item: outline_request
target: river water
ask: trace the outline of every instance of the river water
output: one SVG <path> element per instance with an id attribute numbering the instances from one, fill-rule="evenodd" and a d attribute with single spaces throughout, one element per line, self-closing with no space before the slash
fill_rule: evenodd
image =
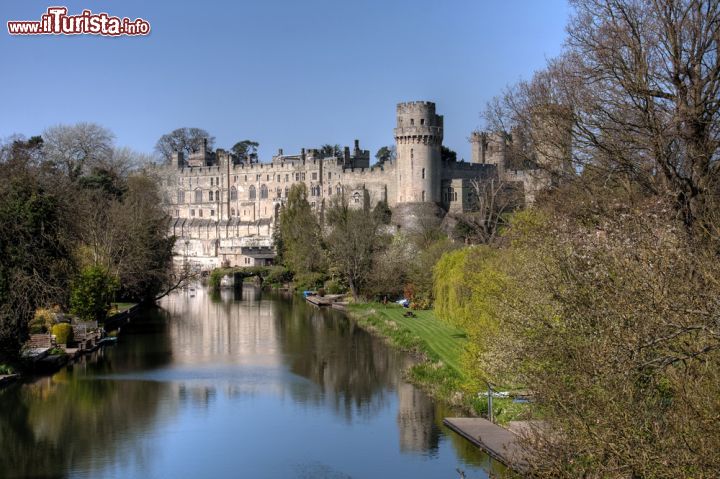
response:
<path id="1" fill-rule="evenodd" d="M 211 296 L 201 288 L 180 292 L 164 299 L 159 310 L 146 313 L 125 328 L 117 344 L 106 348 L 53 375 L 11 386 L 0 392 L 0 477 L 54 477 L 183 478 L 243 477 L 252 478 L 458 478 L 458 468 L 469 477 L 484 478 L 503 468 L 442 425 L 442 418 L 453 413 L 404 381 L 401 373 L 411 360 L 360 329 L 338 312 L 313 308 L 299 298 L 267 293 L 245 284 L 244 288 Z"/>

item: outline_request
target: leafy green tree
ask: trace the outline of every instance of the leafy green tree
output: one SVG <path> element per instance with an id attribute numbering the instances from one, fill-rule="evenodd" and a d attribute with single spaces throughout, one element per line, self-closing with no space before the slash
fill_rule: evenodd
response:
<path id="1" fill-rule="evenodd" d="M 0 361 L 15 359 L 26 337 L 28 322 L 33 318 L 36 308 L 44 305 L 65 302 L 68 279 L 72 271 L 72 265 L 66 228 L 67 212 L 63 203 L 64 181 L 54 168 L 39 163 L 42 153 L 43 142 L 39 136 L 28 140 L 18 139 L 2 147 L 0 166 L 0 256 L 0 341 Z"/>
<path id="2" fill-rule="evenodd" d="M 381 165 L 387 162 L 391 162 L 395 160 L 397 155 L 396 148 L 393 144 L 392 146 L 384 146 L 378 149 L 375 155 L 378 164 Z"/>
<path id="3" fill-rule="evenodd" d="M 385 245 L 386 239 L 379 229 L 381 224 L 374 213 L 369 208 L 369 201 L 365 201 L 365 208 L 351 208 L 347 198 L 341 196 L 335 198 L 326 215 L 329 232 L 326 238 L 328 253 L 331 265 L 339 272 L 347 283 L 354 298 L 358 298 L 363 291 L 371 275 L 374 255 Z"/>
<path id="4" fill-rule="evenodd" d="M 343 150 L 340 145 L 336 144 L 325 144 L 320 147 L 318 152 L 321 157 L 330 157 L 334 156 L 340 158 L 343 156 Z"/>
<path id="5" fill-rule="evenodd" d="M 294 274 L 296 278 L 303 276 L 317 278 L 325 269 L 325 258 L 319 222 L 307 199 L 307 189 L 305 183 L 295 183 L 289 190 L 287 203 L 281 208 L 279 225 L 283 259 L 286 265 Z"/>
<path id="6" fill-rule="evenodd" d="M 251 163 L 257 162 L 258 159 L 257 150 L 259 146 L 259 143 L 251 140 L 244 140 L 236 143 L 231 149 L 234 154 L 243 161 Z"/>
<path id="7" fill-rule="evenodd" d="M 82 270 L 72 283 L 70 301 L 71 312 L 84 320 L 92 320 L 103 321 L 110 307 L 113 297 L 119 286 L 118 280 L 114 277 L 105 269 L 99 266 L 91 266 Z"/>
<path id="8" fill-rule="evenodd" d="M 443 145 L 441 147 L 441 157 L 442 161 L 454 162 L 457 161 L 457 153 L 449 148 Z"/>

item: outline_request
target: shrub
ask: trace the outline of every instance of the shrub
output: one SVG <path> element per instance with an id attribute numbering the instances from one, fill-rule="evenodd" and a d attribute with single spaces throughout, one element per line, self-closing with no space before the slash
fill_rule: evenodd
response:
<path id="1" fill-rule="evenodd" d="M 58 344 L 68 344 L 74 340 L 72 326 L 68 323 L 60 323 L 52 326 L 52 334 L 55 335 L 57 345 Z"/>
<path id="2" fill-rule="evenodd" d="M 270 267 L 266 276 L 265 281 L 271 284 L 280 284 L 288 282 L 292 280 L 292 273 L 288 269 L 283 266 L 274 266 Z"/>
<path id="3" fill-rule="evenodd" d="M 336 280 L 327 280 L 324 287 L 328 294 L 340 294 L 346 292 L 346 288 L 343 284 Z"/>
<path id="4" fill-rule="evenodd" d="M 295 277 L 296 283 L 295 287 L 299 290 L 309 290 L 316 289 L 324 283 L 325 277 L 322 273 L 309 272 L 311 273 L 300 274 Z"/>
<path id="5" fill-rule="evenodd" d="M 226 275 L 232 273 L 232 269 L 226 268 L 215 268 L 211 273 L 209 277 L 209 284 L 210 288 L 215 289 L 219 289 L 221 284 L 222 278 Z"/>
<path id="6" fill-rule="evenodd" d="M 46 308 L 38 308 L 35 313 L 34 317 L 29 324 L 29 332 L 32 334 L 37 334 L 46 333 L 51 330 L 55 316 L 53 310 Z"/>

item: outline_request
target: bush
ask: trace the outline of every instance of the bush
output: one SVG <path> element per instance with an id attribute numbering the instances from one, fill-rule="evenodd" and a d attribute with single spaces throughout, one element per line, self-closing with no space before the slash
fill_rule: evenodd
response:
<path id="1" fill-rule="evenodd" d="M 55 336 L 57 344 L 69 344 L 74 339 L 72 326 L 68 323 L 60 323 L 52 326 L 52 334 Z"/>
<path id="2" fill-rule="evenodd" d="M 292 280 L 292 273 L 288 269 L 283 266 L 273 266 L 269 268 L 265 281 L 271 284 L 282 284 L 288 282 Z"/>
<path id="3" fill-rule="evenodd" d="M 329 280 L 325 282 L 324 290 L 329 294 L 340 294 L 346 292 L 346 288 L 343 284 L 336 280 Z"/>
<path id="4" fill-rule="evenodd" d="M 215 289 L 219 289 L 221 284 L 222 278 L 226 275 L 232 273 L 232 269 L 228 268 L 216 268 L 210 273 L 209 280 L 209 284 L 210 288 Z"/>
<path id="5" fill-rule="evenodd" d="M 38 308 L 35 313 L 34 317 L 29 324 L 29 332 L 32 334 L 39 334 L 46 333 L 51 330 L 53 323 L 54 323 L 55 313 L 52 309 L 44 308 Z"/>
<path id="6" fill-rule="evenodd" d="M 296 281 L 295 288 L 299 290 L 311 290 L 315 289 L 323 285 L 325 279 L 325 275 L 321 273 L 310 272 L 305 274 L 297 275 L 295 278 Z"/>
<path id="7" fill-rule="evenodd" d="M 103 268 L 99 266 L 93 266 L 83 269 L 78 278 L 72 284 L 70 303 L 72 313 L 87 321 L 95 320 L 100 321 L 104 320 L 108 311 L 115 292 L 118 288 L 118 281 Z"/>

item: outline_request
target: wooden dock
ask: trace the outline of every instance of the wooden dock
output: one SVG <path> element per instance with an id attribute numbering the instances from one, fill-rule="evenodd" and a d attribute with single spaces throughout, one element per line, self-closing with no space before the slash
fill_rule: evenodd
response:
<path id="1" fill-rule="evenodd" d="M 518 436 L 508 430 L 482 418 L 445 418 L 443 422 L 448 427 L 488 453 L 492 457 L 520 473 L 524 472 L 527 468 L 527 452 L 519 445 Z"/>

